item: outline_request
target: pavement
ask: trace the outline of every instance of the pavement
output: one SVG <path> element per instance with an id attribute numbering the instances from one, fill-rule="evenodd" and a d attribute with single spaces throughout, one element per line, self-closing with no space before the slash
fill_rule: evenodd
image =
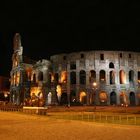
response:
<path id="1" fill-rule="evenodd" d="M 1 112 L 0 110 L 0 140 L 139 140 L 140 138 L 140 127 L 136 126 L 126 126 L 120 125 L 100 124 L 92 122 L 86 122 L 67 120 L 62 120 L 49 118 L 48 116 L 31 115 L 27 115 L 22 113 L 16 112 Z"/>

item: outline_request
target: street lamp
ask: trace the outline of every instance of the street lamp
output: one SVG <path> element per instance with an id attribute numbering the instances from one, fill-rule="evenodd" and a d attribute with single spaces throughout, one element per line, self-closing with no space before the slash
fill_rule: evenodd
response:
<path id="1" fill-rule="evenodd" d="M 93 82 L 93 90 L 94 94 L 93 92 L 94 96 L 94 110 L 96 110 L 96 95 L 97 83 L 95 82 Z"/>

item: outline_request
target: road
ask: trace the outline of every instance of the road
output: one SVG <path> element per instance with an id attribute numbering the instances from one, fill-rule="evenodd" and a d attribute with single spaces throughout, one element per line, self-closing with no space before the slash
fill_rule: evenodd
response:
<path id="1" fill-rule="evenodd" d="M 139 140 L 140 138 L 140 127 L 134 126 L 124 126 L 118 125 L 100 124 L 92 122 L 93 123 L 87 122 L 76 121 L 64 120 L 58 120 L 50 118 L 47 116 L 28 115 L 20 113 L 12 112 L 0 112 L 0 140 Z"/>

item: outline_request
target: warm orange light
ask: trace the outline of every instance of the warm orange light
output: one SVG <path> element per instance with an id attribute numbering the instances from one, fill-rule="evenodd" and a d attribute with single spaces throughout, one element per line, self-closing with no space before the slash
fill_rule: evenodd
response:
<path id="1" fill-rule="evenodd" d="M 67 79 L 67 72 L 65 71 L 63 71 L 61 72 L 60 83 L 66 83 Z"/>
<path id="2" fill-rule="evenodd" d="M 29 81 L 30 79 L 31 81 L 31 74 L 32 70 L 33 69 L 29 68 L 27 69 L 26 70 L 27 75 Z"/>
<path id="3" fill-rule="evenodd" d="M 107 101 L 107 93 L 103 91 L 101 93 L 100 91 L 99 97 L 101 102 L 103 102 Z"/>
<path id="4" fill-rule="evenodd" d="M 54 79 L 54 74 L 51 74 L 51 82 L 53 82 L 55 78 Z"/>
<path id="5" fill-rule="evenodd" d="M 84 96 L 85 97 L 86 97 L 86 93 L 82 91 L 81 93 L 80 91 L 80 102 L 82 102 Z"/>
<path id="6" fill-rule="evenodd" d="M 121 81 L 120 82 L 121 84 L 125 84 L 126 82 L 126 75 L 124 71 L 122 69 L 120 72 L 120 77 Z"/>
<path id="7" fill-rule="evenodd" d="M 62 92 L 62 89 L 60 85 L 57 85 L 56 89 L 57 95 L 57 96 L 61 96 Z"/>
<path id="8" fill-rule="evenodd" d="M 14 73 L 13 79 L 13 83 L 15 86 L 16 80 L 16 75 Z"/>
<path id="9" fill-rule="evenodd" d="M 140 100 L 140 93 L 138 93 L 137 96 Z"/>
<path id="10" fill-rule="evenodd" d="M 17 60 L 15 60 L 14 65 L 15 66 L 19 65 L 18 64 Z"/>
<path id="11" fill-rule="evenodd" d="M 30 91 L 30 94 L 32 97 L 33 93 L 37 96 L 38 96 L 38 94 L 42 92 L 41 88 L 39 87 L 32 87 Z"/>
<path id="12" fill-rule="evenodd" d="M 16 77 L 16 84 L 17 86 L 20 82 L 20 72 L 17 72 Z"/>
<path id="13" fill-rule="evenodd" d="M 93 82 L 93 86 L 96 87 L 97 85 L 97 83 L 95 82 Z"/>
<path id="14" fill-rule="evenodd" d="M 7 98 L 8 96 L 8 94 L 6 93 L 4 93 L 4 97 Z"/>

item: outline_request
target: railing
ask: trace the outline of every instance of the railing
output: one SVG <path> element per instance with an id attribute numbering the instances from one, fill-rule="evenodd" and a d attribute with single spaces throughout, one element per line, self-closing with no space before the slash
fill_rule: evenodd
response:
<path id="1" fill-rule="evenodd" d="M 22 110 L 23 112 L 22 107 L 16 106 L 11 107 L 9 106 L 0 106 L 0 111 L 11 111 L 11 112 L 15 111 L 22 112 Z"/>
<path id="2" fill-rule="evenodd" d="M 43 108 L 42 106 L 42 108 L 38 107 L 28 107 L 26 108 L 18 106 L 11 106 L 13 107 L 7 106 L 0 106 L 0 111 L 9 112 L 21 112 L 27 114 L 31 114 L 42 115 L 46 115 L 47 113 L 47 108 Z"/>
<path id="3" fill-rule="evenodd" d="M 93 113 L 82 112 L 80 113 L 76 113 L 56 114 L 58 113 L 51 115 L 53 118 L 60 119 L 75 120 L 84 121 L 91 122 L 106 123 L 115 124 L 130 125 L 135 125 L 140 126 L 140 115 L 137 116 L 133 115 L 118 115 L 120 114 L 116 115 L 109 114 Z"/>

